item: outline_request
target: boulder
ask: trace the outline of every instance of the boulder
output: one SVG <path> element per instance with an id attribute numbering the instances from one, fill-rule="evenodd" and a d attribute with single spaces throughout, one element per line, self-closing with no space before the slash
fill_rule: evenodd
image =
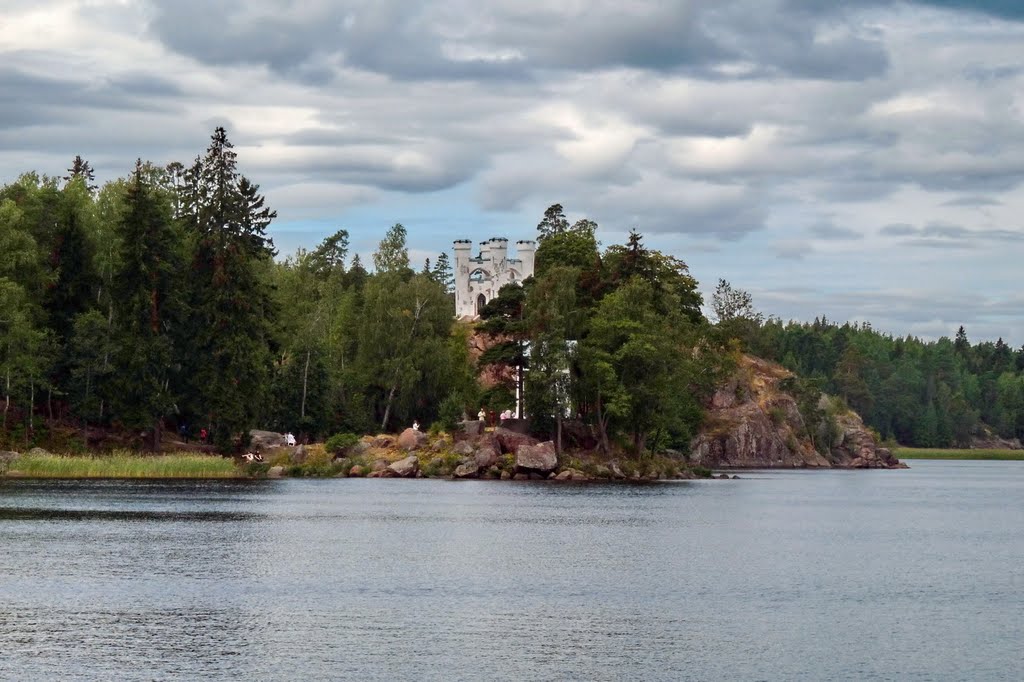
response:
<path id="1" fill-rule="evenodd" d="M 307 453 L 303 444 L 295 446 L 289 456 L 290 461 L 294 464 L 303 464 L 306 460 Z"/>
<path id="2" fill-rule="evenodd" d="M 512 474 L 508 471 L 502 471 L 500 475 L 500 480 L 511 480 L 512 478 Z"/>
<path id="3" fill-rule="evenodd" d="M 465 456 L 471 456 L 474 452 L 474 448 L 472 444 L 466 441 L 461 441 L 452 446 L 452 451 L 460 455 Z"/>
<path id="4" fill-rule="evenodd" d="M 483 469 L 491 467 L 497 464 L 499 456 L 497 449 L 492 444 L 488 443 L 481 446 L 474 452 L 473 456 L 476 464 L 479 468 Z"/>
<path id="5" fill-rule="evenodd" d="M 626 478 L 624 473 L 617 462 L 613 462 L 610 467 L 611 472 L 613 477 L 618 480 L 622 480 Z"/>
<path id="6" fill-rule="evenodd" d="M 520 481 L 530 480 L 530 475 L 525 473 L 520 473 L 515 474 L 512 478 L 513 480 Z"/>
<path id="7" fill-rule="evenodd" d="M 419 468 L 419 464 L 416 456 L 410 456 L 392 463 L 386 468 L 398 477 L 414 477 Z"/>
<path id="8" fill-rule="evenodd" d="M 517 453 L 520 446 L 530 446 L 537 445 L 539 441 L 531 436 L 500 427 L 494 430 L 493 434 L 502 453 Z"/>
<path id="9" fill-rule="evenodd" d="M 516 462 L 516 467 L 520 469 L 533 470 L 546 472 L 554 470 L 557 466 L 557 456 L 553 442 L 548 441 L 541 443 L 520 445 L 515 452 Z"/>
<path id="10" fill-rule="evenodd" d="M 467 462 L 459 465 L 455 470 L 453 474 L 455 478 L 476 478 L 479 473 L 479 469 L 475 463 L 471 462 Z"/>
<path id="11" fill-rule="evenodd" d="M 372 471 L 365 477 L 370 478 L 383 478 L 387 477 L 387 469 L 382 469 L 380 470 Z"/>
<path id="12" fill-rule="evenodd" d="M 267 474 L 267 478 L 281 478 L 284 473 L 284 466 L 273 466 L 268 469 Z"/>
<path id="13" fill-rule="evenodd" d="M 32 447 L 25 455 L 35 457 L 46 456 L 51 456 L 52 453 L 40 447 Z"/>
<path id="14" fill-rule="evenodd" d="M 287 446 L 284 434 L 269 431 L 257 430 L 251 430 L 249 433 L 251 447 L 266 450 L 271 448 Z"/>
<path id="15" fill-rule="evenodd" d="M 376 459 L 371 466 L 371 471 L 376 472 L 385 470 L 388 466 L 389 463 L 385 460 L 381 459 Z"/>
<path id="16" fill-rule="evenodd" d="M 0 451 L 0 464 L 4 464 L 9 463 L 20 456 L 19 453 L 12 451 Z"/>
<path id="17" fill-rule="evenodd" d="M 459 422 L 463 435 L 469 438 L 475 438 L 484 432 L 484 422 L 477 420 L 467 420 Z"/>
<path id="18" fill-rule="evenodd" d="M 364 476 L 366 472 L 365 468 L 361 465 L 356 465 L 352 466 L 348 473 L 349 477 L 360 477 Z"/>
<path id="19" fill-rule="evenodd" d="M 399 436 L 397 440 L 398 447 L 406 451 L 413 451 L 425 445 L 427 441 L 427 435 L 421 431 L 410 427 L 404 430 Z"/>
<path id="20" fill-rule="evenodd" d="M 503 471 L 496 466 L 492 466 L 488 468 L 487 473 L 491 478 L 497 479 L 501 478 Z"/>

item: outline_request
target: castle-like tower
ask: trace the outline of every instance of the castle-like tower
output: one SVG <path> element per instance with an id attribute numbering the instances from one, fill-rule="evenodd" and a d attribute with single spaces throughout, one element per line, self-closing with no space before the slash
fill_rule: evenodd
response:
<path id="1" fill-rule="evenodd" d="M 480 244 L 480 250 L 477 256 L 472 256 L 472 240 L 456 240 L 453 245 L 455 258 L 454 266 L 456 316 L 460 318 L 476 318 L 485 304 L 497 295 L 501 287 L 510 283 L 519 283 L 534 273 L 535 242 L 527 240 L 516 241 L 516 258 L 508 258 L 508 240 L 504 238 L 492 238 Z"/>

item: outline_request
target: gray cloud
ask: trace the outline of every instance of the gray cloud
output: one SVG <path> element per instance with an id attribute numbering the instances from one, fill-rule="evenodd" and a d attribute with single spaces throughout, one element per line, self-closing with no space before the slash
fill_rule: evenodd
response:
<path id="1" fill-rule="evenodd" d="M 291 7 L 286 16 L 273 11 L 268 0 L 185 0 L 158 5 L 150 29 L 170 48 L 210 64 L 265 64 L 278 73 L 304 78 L 304 70 L 313 70 L 313 81 L 324 82 L 331 61 L 400 79 L 525 79 L 545 70 L 591 70 L 623 67 L 660 71 L 688 70 L 706 77 L 732 77 L 715 70 L 720 64 L 754 62 L 760 71 L 808 78 L 861 79 L 882 74 L 888 64 L 884 48 L 879 40 L 855 30 L 836 31 L 843 16 L 811 17 L 812 21 L 797 21 L 786 3 L 744 0 L 675 2 L 635 0 L 626 11 L 621 5 L 592 3 L 583 8 L 531 1 L 475 3 L 464 0 L 415 6 L 393 0 L 306 3 Z M 820 33 L 827 28 L 828 40 L 820 40 Z"/>
<path id="2" fill-rule="evenodd" d="M 861 240 L 865 236 L 860 232 L 850 228 L 838 226 L 829 221 L 824 221 L 808 228 L 808 232 L 818 239 L 830 241 L 842 241 Z"/>

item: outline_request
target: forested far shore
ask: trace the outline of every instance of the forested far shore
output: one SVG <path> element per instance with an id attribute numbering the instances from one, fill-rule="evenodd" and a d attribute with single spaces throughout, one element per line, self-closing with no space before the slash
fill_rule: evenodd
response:
<path id="1" fill-rule="evenodd" d="M 808 424 L 820 422 L 820 394 L 838 395 L 883 438 L 918 447 L 968 446 L 982 439 L 1012 447 L 1024 433 L 1024 352 L 1000 341 L 971 344 L 963 327 L 954 339 L 931 341 L 881 334 L 865 324 L 803 323 L 762 318 L 749 295 L 721 279 L 705 314 L 698 283 L 680 258 L 647 247 L 636 229 L 625 244 L 599 245 L 593 220 L 568 221 L 560 204 L 551 205 L 537 225 L 536 273 L 520 285 L 505 286 L 474 323 L 454 320 L 453 275 L 446 247 L 422 265 L 409 262 L 406 228 L 398 223 L 385 231 L 369 265 L 349 252 L 349 234 L 342 228 L 316 246 L 280 258 L 266 230 L 277 215 L 241 168 L 225 129 L 217 128 L 206 151 L 187 164 L 139 162 L 127 176 L 97 187 L 89 162 L 76 156 L 66 174 L 51 176 L 29 172 L 0 188 L 0 449 L 44 445 L 66 449 L 89 447 L 102 435 L 120 446 L 158 448 L 168 428 L 187 441 L 201 437 L 222 452 L 238 450 L 253 427 L 292 432 L 311 442 L 335 434 L 396 432 L 417 421 L 424 429 L 453 430 L 463 417 L 514 409 L 516 392 L 523 394 L 532 431 L 561 443 L 566 420 L 587 425 L 603 452 L 685 451 L 702 426 L 708 401 L 746 352 L 779 362 L 798 375 L 787 384 Z"/>

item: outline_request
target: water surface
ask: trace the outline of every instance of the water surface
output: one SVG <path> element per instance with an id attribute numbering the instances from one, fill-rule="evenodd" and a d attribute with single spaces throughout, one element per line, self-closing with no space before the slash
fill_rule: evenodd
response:
<path id="1" fill-rule="evenodd" d="M 178 482 L 0 481 L 0 680 L 184 679 L 523 680 L 1019 680 L 1024 674 L 1024 462 L 916 462 L 906 471 L 749 472 L 741 480 L 610 485 L 378 479 Z"/>

